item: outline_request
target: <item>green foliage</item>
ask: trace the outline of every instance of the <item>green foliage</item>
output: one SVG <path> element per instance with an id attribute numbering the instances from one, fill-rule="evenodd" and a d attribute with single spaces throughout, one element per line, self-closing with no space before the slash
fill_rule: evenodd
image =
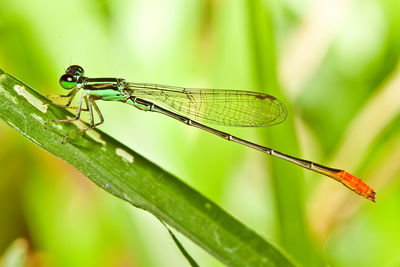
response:
<path id="1" fill-rule="evenodd" d="M 5 267 L 21 267 L 26 266 L 28 245 L 27 241 L 23 239 L 17 239 L 10 245 L 4 253 L 4 254 L 0 256 L 0 266 Z"/>
<path id="2" fill-rule="evenodd" d="M 147 159 L 178 177 L 266 239 L 278 244 L 300 265 L 371 266 L 400 266 L 398 221 L 400 144 L 399 110 L 400 0 L 326 1 L 259 1 L 150 0 L 146 1 L 82 0 L 43 1 L 2 0 L 0 11 L 0 66 L 43 94 L 64 93 L 57 81 L 69 64 L 81 64 L 89 77 L 120 77 L 132 82 L 144 82 L 191 87 L 239 89 L 266 92 L 279 98 L 288 107 L 288 121 L 267 129 L 220 129 L 235 135 L 288 154 L 351 172 L 364 180 L 377 191 L 378 201 L 373 205 L 331 180 L 239 145 L 233 144 L 160 115 L 141 112 L 125 105 L 98 101 L 106 122 L 98 128 L 123 144 L 122 149 L 135 157 L 132 164 L 111 150 L 102 151 L 100 136 L 107 146 L 115 143 L 105 133 L 74 136 L 62 147 L 59 142 L 65 134 L 78 128 L 73 123 L 44 125 L 42 121 L 73 115 L 53 105 L 44 114 L 29 104 L 24 105 L 32 111 L 26 116 L 17 109 L 8 113 L 21 121 L 18 127 L 22 132 L 34 131 L 25 121 L 35 123 L 34 132 L 42 132 L 60 153 L 83 150 L 111 154 L 128 169 L 137 165 L 139 177 L 134 179 L 135 202 L 156 209 L 151 197 L 158 201 L 161 197 L 175 195 L 160 202 L 164 204 L 157 212 L 165 215 L 162 219 L 175 228 L 184 219 L 170 214 L 193 191 L 170 175 L 155 176 L 147 171 Z M 28 257 L 43 266 L 188 266 L 167 231 L 150 213 L 135 209 L 96 186 L 72 166 L 40 149 L 0 120 L 0 255 L 16 238 L 23 237 L 29 244 Z M 223 266 L 220 262 L 177 231 L 175 235 L 200 266 Z M 27 102 L 12 89 L 6 102 L 1 91 L 0 111 L 10 101 Z M 85 155 L 82 165 L 109 160 Z M 120 189 L 121 182 L 110 178 L 109 190 Z M 119 174 L 122 170 L 106 169 L 105 174 Z M 229 221 L 222 228 L 235 231 L 236 224 L 229 225 Z M 140 155 L 135 154 L 126 147 L 134 148 Z M 173 184 L 154 184 L 159 180 Z M 150 184 L 144 177 L 153 178 Z"/>

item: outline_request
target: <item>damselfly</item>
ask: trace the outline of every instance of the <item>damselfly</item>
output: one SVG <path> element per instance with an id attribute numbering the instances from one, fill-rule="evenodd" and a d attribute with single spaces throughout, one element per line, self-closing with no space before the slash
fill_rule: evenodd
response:
<path id="1" fill-rule="evenodd" d="M 358 194 L 375 202 L 375 191 L 361 180 L 345 171 L 328 167 L 306 160 L 297 158 L 234 136 L 207 126 L 198 122 L 219 125 L 241 127 L 260 127 L 269 126 L 281 123 L 286 119 L 287 113 L 286 107 L 276 98 L 267 94 L 248 91 L 213 89 L 194 89 L 154 84 L 138 83 L 131 83 L 119 78 L 93 78 L 85 77 L 83 68 L 77 65 L 71 65 L 59 79 L 60 84 L 64 89 L 71 90 L 67 95 L 60 96 L 69 98 L 65 106 L 69 106 L 78 91 L 83 90 L 78 106 L 76 115 L 74 119 L 57 120 L 52 122 L 71 122 L 79 120 L 84 102 L 90 115 L 90 123 L 89 127 L 70 133 L 63 138 L 63 144 L 69 136 L 90 130 L 103 123 L 104 119 L 97 105 L 95 100 L 117 101 L 129 104 L 141 110 L 161 113 L 184 123 L 204 130 L 228 140 L 241 144 L 298 165 L 302 167 L 335 179 Z M 95 124 L 93 109 L 98 115 L 101 121 Z"/>

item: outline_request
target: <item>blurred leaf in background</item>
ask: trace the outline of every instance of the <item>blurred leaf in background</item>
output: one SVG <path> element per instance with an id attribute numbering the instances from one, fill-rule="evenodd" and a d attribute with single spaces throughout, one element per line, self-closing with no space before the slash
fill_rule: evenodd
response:
<path id="1" fill-rule="evenodd" d="M 100 128 L 185 181 L 267 239 L 277 242 L 302 265 L 367 266 L 395 266 L 400 264 L 399 250 L 400 192 L 399 174 L 400 146 L 399 116 L 400 82 L 399 56 L 400 50 L 400 4 L 399 0 L 245 1 L 199 1 L 160 0 L 134 1 L 90 0 L 84 1 L 2 0 L 0 6 L 0 67 L 45 94 L 62 93 L 57 80 L 69 64 L 83 65 L 89 77 L 122 77 L 135 82 L 147 82 L 192 87 L 243 89 L 270 93 L 282 99 L 290 111 L 287 123 L 267 129 L 220 129 L 283 152 L 331 166 L 346 169 L 367 181 L 377 192 L 377 204 L 370 203 L 332 181 L 299 168 L 186 126 L 164 117 L 137 111 L 128 106 L 111 103 L 99 103 L 107 121 Z M 30 249 L 27 261 L 39 266 L 188 266 L 165 230 L 155 218 L 112 197 L 93 185 L 79 172 L 35 146 L 4 124 L 0 122 L 0 255 L 19 237 L 26 239 Z M 222 266 L 219 262 L 178 233 L 185 247 L 202 266 Z"/>

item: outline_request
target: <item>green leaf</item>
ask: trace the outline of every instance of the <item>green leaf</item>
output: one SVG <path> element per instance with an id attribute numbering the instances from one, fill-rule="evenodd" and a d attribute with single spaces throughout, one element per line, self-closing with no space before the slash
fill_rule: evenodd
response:
<path id="1" fill-rule="evenodd" d="M 165 227 L 169 233 L 174 242 L 177 246 L 179 250 L 180 250 L 182 254 L 190 264 L 193 267 L 199 267 L 198 263 L 193 259 L 181 243 L 170 228 L 161 220 L 160 221 Z"/>
<path id="2" fill-rule="evenodd" d="M 124 145 L 99 130 L 91 131 L 85 134 L 71 136 L 65 144 L 61 144 L 61 140 L 66 134 L 77 130 L 77 126 L 72 123 L 60 123 L 44 124 L 50 121 L 74 116 L 71 112 L 58 106 L 44 104 L 50 100 L 28 86 L 0 70 L 0 118 L 26 137 L 49 152 L 66 161 L 79 170 L 93 182 L 108 192 L 128 202 L 137 207 L 148 211 L 157 217 L 185 235 L 224 263 L 231 266 L 293 266 L 292 262 L 287 255 L 275 246 L 269 243 L 228 214 L 215 204 L 178 179 Z"/>

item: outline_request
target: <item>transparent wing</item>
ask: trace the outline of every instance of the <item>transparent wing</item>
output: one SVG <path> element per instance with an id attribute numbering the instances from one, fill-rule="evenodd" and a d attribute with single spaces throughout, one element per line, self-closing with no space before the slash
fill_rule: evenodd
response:
<path id="1" fill-rule="evenodd" d="M 287 116 L 287 109 L 279 100 L 274 97 L 267 94 L 248 91 L 216 89 L 203 89 L 185 88 L 153 84 L 135 83 L 128 83 L 127 86 L 131 91 L 131 95 L 147 100 L 155 104 L 199 122 L 219 125 L 247 127 L 261 127 L 274 125 L 283 122 Z"/>

